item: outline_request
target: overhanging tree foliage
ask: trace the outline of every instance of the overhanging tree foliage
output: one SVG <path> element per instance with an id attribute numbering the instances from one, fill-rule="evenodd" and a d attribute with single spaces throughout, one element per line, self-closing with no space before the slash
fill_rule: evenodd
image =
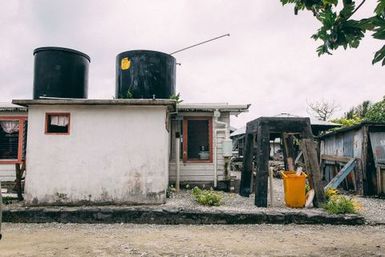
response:
<path id="1" fill-rule="evenodd" d="M 324 41 L 317 49 L 318 55 L 329 54 L 340 47 L 347 48 L 357 48 L 364 37 L 367 31 L 372 32 L 373 38 L 380 40 L 385 40 L 385 0 L 378 0 L 372 16 L 357 20 L 353 18 L 354 14 L 366 3 L 366 0 L 357 1 L 355 0 L 280 0 L 283 5 L 290 4 L 294 4 L 294 11 L 296 15 L 301 10 L 306 10 L 311 11 L 316 18 L 320 21 L 322 25 L 312 37 L 314 39 Z M 385 65 L 385 45 L 375 53 L 372 63 L 382 62 L 382 65 Z"/>

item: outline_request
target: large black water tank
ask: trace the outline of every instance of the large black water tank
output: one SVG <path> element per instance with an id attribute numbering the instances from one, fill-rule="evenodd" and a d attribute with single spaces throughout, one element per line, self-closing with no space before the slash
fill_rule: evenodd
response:
<path id="1" fill-rule="evenodd" d="M 116 85 L 115 98 L 151 98 L 166 99 L 175 94 L 175 69 L 176 61 L 174 57 L 168 54 L 156 51 L 142 50 L 125 51 L 117 55 L 116 64 Z"/>
<path id="2" fill-rule="evenodd" d="M 72 98 L 87 98 L 88 90 L 88 73 L 90 60 L 89 56 L 81 52 L 67 48 L 53 47 L 42 47 L 34 50 L 35 61 L 34 68 L 33 98 L 37 99 L 41 96 L 49 97 Z"/>

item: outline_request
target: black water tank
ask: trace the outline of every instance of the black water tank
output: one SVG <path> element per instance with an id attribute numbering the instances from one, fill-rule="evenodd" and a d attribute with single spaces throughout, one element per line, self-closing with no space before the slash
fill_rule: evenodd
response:
<path id="1" fill-rule="evenodd" d="M 151 98 L 166 99 L 175 94 L 175 69 L 176 61 L 174 57 L 168 54 L 156 51 L 142 50 L 125 51 L 117 55 L 116 64 L 116 85 L 115 98 Z"/>
<path id="2" fill-rule="evenodd" d="M 33 53 L 35 57 L 34 71 L 33 98 L 37 99 L 41 96 L 49 97 L 72 98 L 87 98 L 88 90 L 88 73 L 90 60 L 89 56 L 81 52 L 67 48 L 53 47 L 43 47 L 35 49 Z"/>

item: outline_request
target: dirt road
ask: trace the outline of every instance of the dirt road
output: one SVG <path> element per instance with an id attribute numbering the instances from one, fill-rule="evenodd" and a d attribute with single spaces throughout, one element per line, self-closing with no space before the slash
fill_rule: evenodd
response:
<path id="1" fill-rule="evenodd" d="M 0 242 L 0 256 L 141 256 L 385 256 L 385 226 L 358 226 L 354 227 L 340 226 L 317 226 L 279 225 L 193 226 L 180 225 L 176 226 L 122 224 L 103 225 L 57 224 L 12 224 L 6 223 L 3 227 L 4 238 Z"/>

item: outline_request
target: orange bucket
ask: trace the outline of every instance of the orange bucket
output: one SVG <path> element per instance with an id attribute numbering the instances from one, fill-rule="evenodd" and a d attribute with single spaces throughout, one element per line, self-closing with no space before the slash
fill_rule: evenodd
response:
<path id="1" fill-rule="evenodd" d="M 306 179 L 307 175 L 303 172 L 302 171 L 300 175 L 296 175 L 296 172 L 290 171 L 284 171 L 280 173 L 282 174 L 284 190 L 284 195 L 286 206 L 293 208 L 303 208 L 305 205 L 306 200 L 305 191 L 305 187 Z"/>

